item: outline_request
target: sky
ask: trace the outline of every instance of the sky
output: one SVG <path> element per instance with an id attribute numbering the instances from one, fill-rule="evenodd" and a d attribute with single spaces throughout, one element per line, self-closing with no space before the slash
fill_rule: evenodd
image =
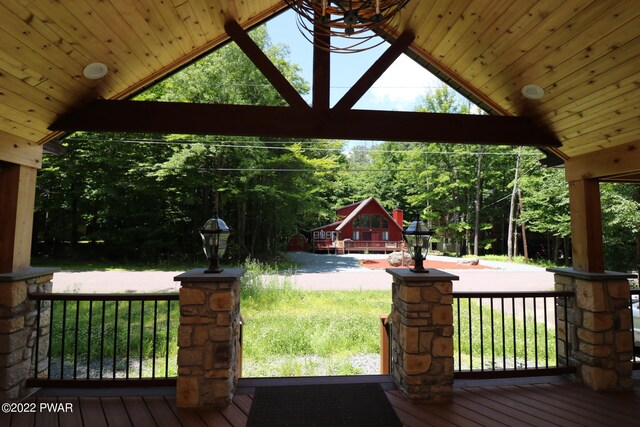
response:
<path id="1" fill-rule="evenodd" d="M 413 111 L 428 90 L 442 85 L 441 81 L 404 54 L 378 79 L 373 86 L 353 108 L 360 109 Z M 286 44 L 291 51 L 290 62 L 299 65 L 302 69 L 302 75 L 310 84 L 312 80 L 312 44 L 304 38 L 297 27 L 295 14 L 291 9 L 268 21 L 267 28 L 273 44 Z M 348 54 L 331 54 L 331 105 L 335 104 L 388 47 L 389 43 L 385 42 L 378 47 L 364 52 Z M 311 94 L 304 97 L 310 102 Z"/>

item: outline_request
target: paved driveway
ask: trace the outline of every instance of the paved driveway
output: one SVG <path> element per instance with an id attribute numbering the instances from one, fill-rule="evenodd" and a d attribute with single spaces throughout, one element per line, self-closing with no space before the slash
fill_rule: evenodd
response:
<path id="1" fill-rule="evenodd" d="M 373 270 L 362 267 L 357 262 L 361 259 L 385 258 L 385 255 L 366 255 L 362 254 L 336 255 L 315 254 L 298 252 L 289 254 L 300 266 L 290 278 L 296 285 L 305 290 L 335 290 L 356 289 L 386 290 L 391 288 L 391 276 L 383 270 Z M 118 271 L 84 271 L 80 272 L 65 271 L 54 274 L 54 292 L 167 292 L 176 291 L 179 286 L 172 279 L 182 271 L 159 272 L 155 271 L 144 272 Z M 469 270 L 446 269 L 461 279 L 453 283 L 456 290 L 553 290 L 553 275 L 542 268 L 524 265 L 493 262 L 482 260 L 481 264 L 497 269 Z M 456 262 L 450 257 L 430 257 L 428 258 Z"/>

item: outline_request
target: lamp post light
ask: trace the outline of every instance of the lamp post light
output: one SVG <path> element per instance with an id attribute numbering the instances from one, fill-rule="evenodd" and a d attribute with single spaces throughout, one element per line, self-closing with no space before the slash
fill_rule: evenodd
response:
<path id="1" fill-rule="evenodd" d="M 206 221 L 205 225 L 199 231 L 202 239 L 203 249 L 205 254 L 210 262 L 209 268 L 204 271 L 206 273 L 219 273 L 223 271 L 219 266 L 219 258 L 222 257 L 226 249 L 228 237 L 231 231 L 224 221 L 218 217 L 217 211 L 215 216 Z"/>
<path id="2" fill-rule="evenodd" d="M 415 261 L 414 266 L 410 271 L 417 273 L 428 273 L 428 270 L 424 268 L 423 262 L 426 258 L 428 252 L 430 239 L 434 232 L 433 230 L 429 230 L 424 222 L 417 219 L 408 225 L 402 232 L 404 238 L 408 245 L 410 254 L 412 258 Z"/>

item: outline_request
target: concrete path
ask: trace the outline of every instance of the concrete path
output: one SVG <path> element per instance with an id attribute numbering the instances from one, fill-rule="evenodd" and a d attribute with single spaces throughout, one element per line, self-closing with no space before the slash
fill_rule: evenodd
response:
<path id="1" fill-rule="evenodd" d="M 290 278 L 296 286 L 306 290 L 347 290 L 351 289 L 374 290 L 388 290 L 391 286 L 391 276 L 383 270 L 373 270 L 362 267 L 357 262 L 361 259 L 384 259 L 386 255 L 367 255 L 361 254 L 339 255 L 328 255 L 297 252 L 289 254 L 300 266 Z M 54 275 L 53 287 L 54 292 L 171 292 L 179 290 L 178 283 L 172 279 L 183 271 L 158 272 L 154 271 L 145 272 L 117 271 L 62 271 Z M 542 268 L 525 265 L 485 261 L 480 263 L 497 269 L 471 270 L 446 269 L 461 279 L 454 283 L 454 290 L 475 290 L 479 291 L 502 290 L 553 290 L 553 275 Z M 433 259 L 455 262 L 455 258 L 429 256 Z"/>

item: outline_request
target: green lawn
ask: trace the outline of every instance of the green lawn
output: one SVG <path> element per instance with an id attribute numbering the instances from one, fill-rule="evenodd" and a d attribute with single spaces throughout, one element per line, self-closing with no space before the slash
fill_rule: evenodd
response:
<path id="1" fill-rule="evenodd" d="M 380 354 L 379 315 L 390 312 L 391 291 L 301 291 L 293 288 L 290 280 L 285 276 L 264 279 L 250 268 L 241 293 L 241 312 L 244 320 L 243 337 L 243 376 L 290 376 L 323 374 L 334 375 L 361 374 L 363 370 L 352 364 L 351 359 L 368 355 L 373 358 Z"/>

